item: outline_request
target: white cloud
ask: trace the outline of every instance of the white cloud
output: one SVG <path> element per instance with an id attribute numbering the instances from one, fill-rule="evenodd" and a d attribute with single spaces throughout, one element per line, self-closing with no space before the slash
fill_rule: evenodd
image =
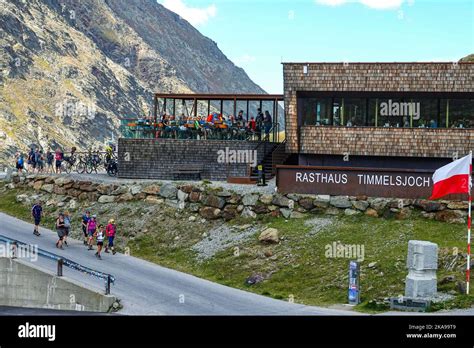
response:
<path id="1" fill-rule="evenodd" d="M 178 14 L 185 19 L 194 26 L 198 26 L 207 23 L 209 19 L 215 17 L 217 13 L 217 7 L 213 4 L 207 7 L 202 8 L 192 7 L 185 4 L 183 0 L 160 0 L 159 2 L 165 7 L 170 10 Z"/>
<path id="2" fill-rule="evenodd" d="M 396 9 L 400 7 L 406 0 L 314 0 L 318 4 L 332 6 L 338 6 L 343 5 L 349 3 L 359 3 L 373 9 Z M 415 0 L 409 0 L 409 4 L 412 5 Z"/>
<path id="3" fill-rule="evenodd" d="M 256 61 L 256 57 L 246 54 L 245 54 L 241 56 L 233 59 L 234 64 L 235 64 L 239 66 L 246 64 L 252 63 Z"/>

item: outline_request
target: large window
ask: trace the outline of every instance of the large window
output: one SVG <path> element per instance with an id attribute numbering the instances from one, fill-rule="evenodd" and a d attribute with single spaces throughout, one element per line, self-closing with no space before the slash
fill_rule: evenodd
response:
<path id="1" fill-rule="evenodd" d="M 381 97 L 359 98 L 338 96 L 321 98 L 313 97 L 300 98 L 301 125 L 329 126 L 344 126 L 348 127 L 355 126 L 422 128 L 474 128 L 474 99 L 449 99 L 421 97 L 408 95 L 403 97 L 393 98 Z"/>

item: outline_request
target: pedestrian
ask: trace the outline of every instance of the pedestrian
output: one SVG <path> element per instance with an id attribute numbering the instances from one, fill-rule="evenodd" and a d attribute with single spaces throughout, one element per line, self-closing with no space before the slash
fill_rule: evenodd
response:
<path id="1" fill-rule="evenodd" d="M 93 215 L 91 219 L 89 220 L 87 225 L 88 237 L 88 250 L 93 250 L 92 242 L 93 242 L 94 235 L 97 229 L 97 226 L 96 215 Z"/>
<path id="2" fill-rule="evenodd" d="M 49 151 L 48 149 L 46 156 L 47 164 L 47 172 L 48 174 L 52 174 L 54 172 L 53 167 L 54 156 L 50 149 Z"/>
<path id="3" fill-rule="evenodd" d="M 103 245 L 105 236 L 104 229 L 103 225 L 99 225 L 94 235 L 96 237 L 97 245 L 97 251 L 95 254 L 95 256 L 99 259 L 101 259 L 101 255 L 100 255 Z"/>
<path id="4" fill-rule="evenodd" d="M 17 169 L 19 174 L 23 174 L 22 173 L 24 166 L 24 159 L 23 154 L 19 153 L 16 158 L 16 169 Z"/>
<path id="5" fill-rule="evenodd" d="M 69 234 L 71 227 L 71 219 L 69 211 L 65 211 L 64 215 L 65 234 L 63 239 L 64 245 L 66 245 L 68 248 L 67 238 Z"/>
<path id="6" fill-rule="evenodd" d="M 28 168 L 27 168 L 32 174 L 34 170 L 33 164 L 34 150 L 34 149 L 35 148 L 31 147 L 29 152 L 28 153 L 27 160 Z"/>
<path id="7" fill-rule="evenodd" d="M 86 211 L 84 215 L 82 217 L 82 221 L 81 226 L 82 224 L 82 229 L 84 237 L 84 245 L 88 245 L 88 232 L 87 228 L 89 220 L 91 219 L 90 215 L 90 211 Z"/>
<path id="8" fill-rule="evenodd" d="M 55 153 L 55 164 L 56 174 L 60 174 L 61 172 L 61 166 L 63 158 L 63 154 L 59 148 L 58 148 Z"/>
<path id="9" fill-rule="evenodd" d="M 37 160 L 36 161 L 37 163 L 38 173 L 42 173 L 44 169 L 44 155 L 42 150 L 40 150 L 37 156 Z"/>
<path id="10" fill-rule="evenodd" d="M 32 214 L 34 221 L 34 229 L 33 234 L 37 236 L 40 236 L 39 230 L 39 226 L 41 221 L 42 215 L 42 210 L 41 201 L 38 200 L 33 206 L 32 209 Z"/>
<path id="11" fill-rule="evenodd" d="M 109 248 L 112 252 L 114 256 L 116 253 L 114 247 L 114 240 L 116 232 L 116 227 L 114 219 L 110 219 L 107 226 L 106 227 L 106 235 L 108 239 L 108 243 L 106 247 L 105 248 L 105 253 L 109 253 Z"/>
<path id="12" fill-rule="evenodd" d="M 256 124 L 256 133 L 259 141 L 261 141 L 262 131 L 263 129 L 264 115 L 261 110 L 260 107 L 258 110 L 256 120 L 255 118 Z"/>
<path id="13" fill-rule="evenodd" d="M 265 112 L 264 121 L 265 139 L 263 140 L 268 141 L 270 140 L 270 139 L 269 135 L 272 128 L 272 118 L 268 110 L 266 111 Z"/>
<path id="14" fill-rule="evenodd" d="M 64 214 L 62 213 L 60 213 L 56 221 L 56 229 L 58 236 L 58 240 L 56 243 L 56 247 L 60 249 L 63 249 L 63 245 L 62 247 L 64 237 L 66 232 L 66 228 L 64 218 Z"/>

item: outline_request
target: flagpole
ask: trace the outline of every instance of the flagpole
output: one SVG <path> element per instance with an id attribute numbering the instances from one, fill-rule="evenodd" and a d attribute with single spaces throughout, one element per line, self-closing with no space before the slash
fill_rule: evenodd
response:
<path id="1" fill-rule="evenodd" d="M 470 258 L 471 250 L 470 246 L 471 242 L 471 207 L 472 201 L 471 192 L 472 180 L 471 182 L 472 168 L 472 151 L 470 151 L 470 158 L 469 175 L 469 179 L 468 186 L 469 184 L 468 205 L 468 233 L 467 240 L 468 238 L 467 249 L 467 255 L 466 278 L 466 294 L 469 294 L 470 278 Z"/>

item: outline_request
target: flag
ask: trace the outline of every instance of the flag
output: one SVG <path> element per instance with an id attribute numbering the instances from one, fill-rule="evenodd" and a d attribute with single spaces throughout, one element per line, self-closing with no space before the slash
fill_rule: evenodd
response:
<path id="1" fill-rule="evenodd" d="M 434 184 L 432 194 L 430 198 L 432 200 L 437 199 L 449 194 L 469 193 L 470 189 L 470 179 L 472 159 L 472 155 L 470 154 L 436 170 L 433 176 L 433 182 Z"/>

